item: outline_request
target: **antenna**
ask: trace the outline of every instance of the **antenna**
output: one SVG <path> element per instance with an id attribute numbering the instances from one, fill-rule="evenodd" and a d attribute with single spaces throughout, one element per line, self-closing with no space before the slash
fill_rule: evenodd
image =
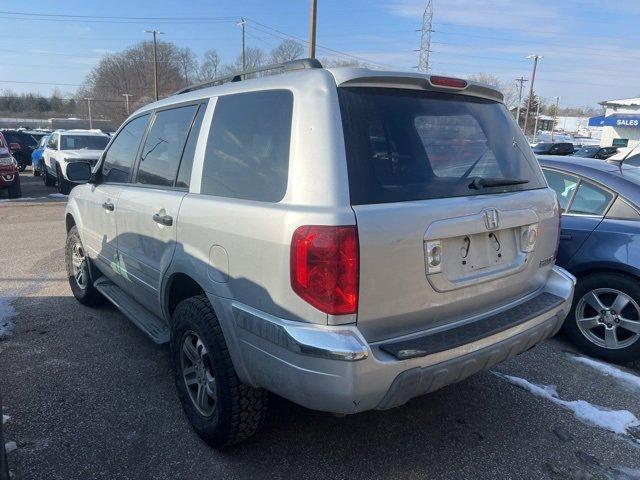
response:
<path id="1" fill-rule="evenodd" d="M 433 31 L 432 27 L 433 15 L 433 9 L 432 0 L 427 0 L 427 4 L 423 16 L 423 20 L 421 32 L 421 40 L 419 54 L 418 70 L 424 72 L 428 72 L 429 68 L 429 62 L 431 35 Z"/>

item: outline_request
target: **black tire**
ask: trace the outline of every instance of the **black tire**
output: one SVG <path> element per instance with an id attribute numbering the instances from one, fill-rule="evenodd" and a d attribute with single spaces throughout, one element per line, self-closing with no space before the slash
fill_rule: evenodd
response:
<path id="1" fill-rule="evenodd" d="M 243 441 L 257 432 L 263 424 L 267 409 L 268 399 L 268 392 L 262 389 L 257 389 L 242 383 L 235 372 L 224 337 L 217 318 L 206 296 L 201 295 L 186 299 L 177 306 L 172 316 L 171 335 L 171 352 L 177 392 L 187 417 L 196 432 L 211 446 L 219 449 Z M 204 362 L 215 378 L 216 398 L 212 406 L 212 412 L 207 416 L 200 411 L 192 397 L 183 375 L 183 342 L 187 336 L 195 335 L 201 340 L 207 352 Z"/>
<path id="2" fill-rule="evenodd" d="M 65 249 L 65 260 L 68 278 L 70 287 L 75 298 L 81 303 L 88 306 L 95 306 L 104 303 L 104 297 L 94 288 L 90 271 L 89 259 L 85 256 L 84 274 L 86 279 L 82 286 L 76 278 L 73 265 L 74 249 L 78 244 L 83 249 L 81 240 L 76 226 L 74 226 L 68 231 Z"/>
<path id="3" fill-rule="evenodd" d="M 34 177 L 40 176 L 41 172 L 39 168 L 38 170 L 34 165 L 32 168 L 32 173 Z"/>
<path id="4" fill-rule="evenodd" d="M 50 187 L 55 186 L 55 179 L 48 174 L 46 167 L 43 162 L 42 169 L 42 174 L 43 182 L 45 186 Z"/>
<path id="5" fill-rule="evenodd" d="M 640 338 L 633 343 L 623 348 L 613 349 L 598 345 L 589 339 L 579 328 L 576 319 L 576 308 L 583 297 L 590 292 L 599 289 L 612 289 L 628 295 L 636 304 L 640 305 L 640 286 L 637 280 L 624 274 L 603 272 L 591 274 L 578 279 L 575 292 L 573 305 L 563 325 L 563 330 L 570 341 L 586 354 L 592 356 L 616 363 L 625 363 L 640 359 Z M 625 309 L 625 316 L 629 316 L 630 311 Z M 635 308 L 631 305 L 625 308 Z M 604 330 L 605 326 L 597 328 Z M 628 331 L 621 332 L 626 335 Z"/>
<path id="6" fill-rule="evenodd" d="M 8 198 L 14 199 L 16 198 L 20 198 L 22 195 L 21 186 L 19 176 L 17 176 L 15 182 L 9 187 L 8 188 Z"/>
<path id="7" fill-rule="evenodd" d="M 18 167 L 20 172 L 24 172 L 26 169 L 27 165 L 25 164 L 19 164 L 19 166 Z"/>
<path id="8" fill-rule="evenodd" d="M 59 166 L 58 165 L 57 169 L 57 184 L 58 192 L 64 195 L 69 195 L 70 191 L 74 186 L 72 183 L 65 179 L 63 175 Z"/>

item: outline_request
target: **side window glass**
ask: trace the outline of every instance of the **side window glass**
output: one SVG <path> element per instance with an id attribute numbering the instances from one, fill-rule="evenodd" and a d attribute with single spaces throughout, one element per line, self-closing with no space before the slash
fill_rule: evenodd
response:
<path id="1" fill-rule="evenodd" d="M 199 107 L 198 112 L 191 128 L 182 156 L 175 187 L 188 189 L 190 185 L 190 181 L 196 146 L 206 108 L 205 103 Z"/>
<path id="2" fill-rule="evenodd" d="M 608 218 L 631 220 L 640 220 L 640 214 L 637 210 L 619 196 L 608 211 L 606 215 L 607 219 Z"/>
<path id="3" fill-rule="evenodd" d="M 57 135 L 52 135 L 49 140 L 47 144 L 47 148 L 53 149 L 57 149 Z"/>
<path id="4" fill-rule="evenodd" d="M 205 155 L 201 188 L 201 193 L 225 197 L 271 202 L 279 202 L 286 192 L 288 176 L 293 100 L 292 92 L 283 90 L 272 90 L 223 96 L 217 100 Z"/>
<path id="5" fill-rule="evenodd" d="M 136 182 L 140 184 L 163 186 L 173 186 L 181 156 L 187 135 L 197 109 L 197 104 L 161 111 L 156 114 L 153 124 L 147 136 L 140 160 Z"/>
<path id="6" fill-rule="evenodd" d="M 624 165 L 633 166 L 638 167 L 636 166 L 640 166 L 640 154 L 636 154 L 629 157 L 625 160 L 624 161 Z"/>
<path id="7" fill-rule="evenodd" d="M 604 215 L 606 209 L 610 203 L 614 195 L 592 184 L 582 181 L 579 186 L 574 199 L 570 207 L 569 213 L 597 215 Z"/>
<path id="8" fill-rule="evenodd" d="M 543 171 L 549 185 L 556 193 L 562 212 L 565 212 L 576 188 L 578 183 L 578 178 L 573 176 L 564 174 L 551 170 L 544 169 Z"/>
<path id="9" fill-rule="evenodd" d="M 106 183 L 120 183 L 129 182 L 130 172 L 149 118 L 149 114 L 145 114 L 130 121 L 117 135 L 104 155 L 105 155 L 102 168 L 103 181 Z"/>

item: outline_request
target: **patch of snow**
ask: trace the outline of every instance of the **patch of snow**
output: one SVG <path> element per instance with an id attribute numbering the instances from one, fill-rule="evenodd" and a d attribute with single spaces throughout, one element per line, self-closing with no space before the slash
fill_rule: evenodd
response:
<path id="1" fill-rule="evenodd" d="M 640 390 L 640 377 L 630 372 L 624 370 L 611 364 L 593 359 L 588 357 L 571 355 L 570 357 L 573 361 L 590 367 L 598 371 L 606 376 L 609 376 L 626 384 Z"/>
<path id="2" fill-rule="evenodd" d="M 14 329 L 14 324 L 10 320 L 16 313 L 15 309 L 11 305 L 11 299 L 8 297 L 4 297 L 0 296 L 0 339 L 7 337 Z"/>
<path id="3" fill-rule="evenodd" d="M 16 442 L 12 441 L 5 443 L 5 450 L 7 454 L 8 454 L 16 450 L 17 450 L 17 446 Z"/>
<path id="4" fill-rule="evenodd" d="M 30 201 L 37 200 L 40 198 L 34 197 L 19 197 L 21 198 L 7 199 L 0 199 L 0 202 L 15 202 Z"/>
<path id="5" fill-rule="evenodd" d="M 560 398 L 554 386 L 540 386 L 530 382 L 525 379 L 496 372 L 492 372 L 497 376 L 523 389 L 528 391 L 534 395 L 546 399 L 563 408 L 572 412 L 576 418 L 588 424 L 596 426 L 618 434 L 626 435 L 630 435 L 630 429 L 640 426 L 640 420 L 632 413 L 626 410 L 610 410 L 590 403 L 583 400 L 568 401 Z"/>
<path id="6" fill-rule="evenodd" d="M 69 196 L 64 194 L 58 193 L 53 193 L 48 195 L 49 198 L 62 198 L 67 199 L 68 197 Z"/>
<path id="7" fill-rule="evenodd" d="M 3 413 L 2 418 L 2 423 L 3 425 L 9 421 L 11 417 L 7 415 L 4 415 Z"/>

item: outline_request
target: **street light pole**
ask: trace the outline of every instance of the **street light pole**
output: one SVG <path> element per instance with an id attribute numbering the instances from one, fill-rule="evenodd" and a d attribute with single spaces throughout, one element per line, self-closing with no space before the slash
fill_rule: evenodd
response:
<path id="1" fill-rule="evenodd" d="M 241 29 L 242 35 L 241 33 L 242 41 L 242 70 L 245 71 L 246 69 L 246 58 L 245 39 L 245 35 L 246 19 L 242 17 L 240 21 L 237 25 L 241 27 Z"/>
<path id="2" fill-rule="evenodd" d="M 523 130 L 526 136 L 527 127 L 531 105 L 532 97 L 534 89 L 534 85 L 537 66 L 538 60 L 543 57 L 539 55 L 535 54 L 534 55 L 530 55 L 526 58 L 534 58 L 533 70 L 531 79 L 529 95 L 527 105 L 525 116 L 524 126 Z"/>
<path id="3" fill-rule="evenodd" d="M 92 98 L 85 98 L 85 99 L 87 102 L 88 111 L 88 115 L 89 129 L 91 129 L 93 128 L 92 121 L 91 102 L 94 99 Z"/>
<path id="4" fill-rule="evenodd" d="M 125 101 L 126 113 L 128 117 L 130 113 L 129 104 L 129 99 L 132 95 L 133 94 L 124 93 L 121 95 L 125 97 Z"/>
<path id="5" fill-rule="evenodd" d="M 316 58 L 316 36 L 317 14 L 317 0 L 311 0 L 310 11 L 310 17 L 309 40 L 309 58 Z"/>
<path id="6" fill-rule="evenodd" d="M 154 88 L 154 93 L 156 102 L 159 98 L 158 79 L 157 56 L 157 36 L 165 33 L 160 31 L 153 29 L 155 30 L 145 30 L 144 33 L 151 33 L 153 36 L 153 56 Z"/>
<path id="7" fill-rule="evenodd" d="M 554 134 L 557 121 L 559 102 L 559 96 L 555 96 L 556 101 L 554 114 L 554 118 L 552 126 L 551 137 L 551 142 L 555 141 L 554 140 Z"/>
<path id="8" fill-rule="evenodd" d="M 537 105 L 535 122 L 534 127 L 534 131 L 532 143 L 534 143 L 535 145 L 536 140 L 538 125 L 539 114 L 540 108 L 540 101 L 538 101 Z"/>
<path id="9" fill-rule="evenodd" d="M 519 97 L 517 109 L 517 113 L 516 118 L 518 126 L 520 125 L 519 121 L 522 101 L 522 96 L 523 84 L 529 80 L 525 79 L 522 75 L 521 77 L 516 79 L 516 82 L 519 83 Z"/>

